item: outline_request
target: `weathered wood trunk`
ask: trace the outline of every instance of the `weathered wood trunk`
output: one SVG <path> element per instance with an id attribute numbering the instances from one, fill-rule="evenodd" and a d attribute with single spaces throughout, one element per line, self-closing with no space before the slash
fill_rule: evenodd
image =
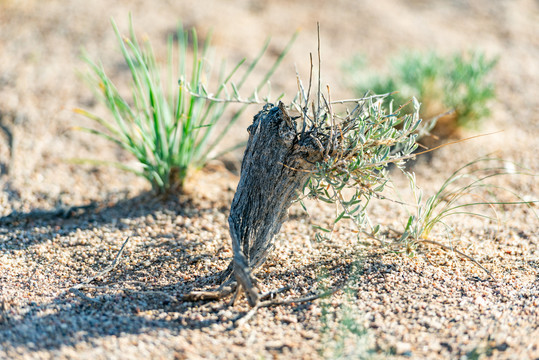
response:
<path id="1" fill-rule="evenodd" d="M 282 103 L 277 106 L 267 105 L 255 117 L 252 125 L 248 128 L 249 138 L 241 168 L 241 177 L 231 206 L 229 224 L 234 256 L 231 266 L 236 280 L 246 293 L 250 305 L 254 306 L 258 301 L 258 294 L 254 286 L 251 271 L 263 264 L 274 245 L 273 240 L 287 217 L 287 211 L 307 180 L 316 162 L 323 158 L 323 153 L 314 143 L 314 137 L 298 131 L 295 121 L 289 117 Z"/>

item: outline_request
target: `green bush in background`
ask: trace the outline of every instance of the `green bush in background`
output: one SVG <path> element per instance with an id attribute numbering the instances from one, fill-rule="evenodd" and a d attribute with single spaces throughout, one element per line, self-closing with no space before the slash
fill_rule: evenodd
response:
<path id="1" fill-rule="evenodd" d="M 387 97 L 385 101 L 392 102 L 394 107 L 399 107 L 407 103 L 411 97 L 415 97 L 422 103 L 421 116 L 428 119 L 454 109 L 455 127 L 477 128 L 481 120 L 490 114 L 487 102 L 495 97 L 494 85 L 487 77 L 497 63 L 497 59 L 489 59 L 483 54 L 479 52 L 469 53 L 465 55 L 442 56 L 432 52 L 427 53 L 405 53 L 393 59 L 390 64 L 390 71 L 385 76 L 371 75 L 372 71 L 365 66 L 365 61 L 358 56 L 345 66 L 347 73 L 355 75 L 355 80 L 353 86 L 356 94 L 362 95 L 370 91 L 376 94 L 395 93 Z"/>

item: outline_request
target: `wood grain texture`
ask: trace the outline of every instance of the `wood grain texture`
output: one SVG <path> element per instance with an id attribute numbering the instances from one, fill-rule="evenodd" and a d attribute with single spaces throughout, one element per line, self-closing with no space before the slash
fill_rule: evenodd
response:
<path id="1" fill-rule="evenodd" d="M 228 220 L 234 255 L 231 265 L 235 279 L 243 289 L 251 306 L 255 306 L 259 298 L 251 271 L 263 264 L 274 245 L 274 238 L 287 218 L 288 209 L 294 200 L 298 197 L 297 193 L 302 189 L 316 163 L 323 158 L 323 153 L 315 145 L 312 138 L 304 132 L 299 132 L 294 120 L 290 118 L 283 104 L 279 103 L 278 107 L 268 103 L 254 118 L 253 124 L 248 128 L 249 138 L 242 164 L 240 180 L 231 207 L 230 215 Z"/>

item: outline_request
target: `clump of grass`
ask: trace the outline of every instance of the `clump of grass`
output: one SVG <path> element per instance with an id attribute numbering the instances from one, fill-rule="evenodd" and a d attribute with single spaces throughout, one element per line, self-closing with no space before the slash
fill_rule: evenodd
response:
<path id="1" fill-rule="evenodd" d="M 442 227 L 449 234 L 453 233 L 453 228 L 445 221 L 450 217 L 461 215 L 482 218 L 496 222 L 501 222 L 495 206 L 516 205 L 525 205 L 529 207 L 535 218 L 539 220 L 539 217 L 530 205 L 538 201 L 524 199 L 512 190 L 489 182 L 488 180 L 497 177 L 507 175 L 528 175 L 524 169 L 513 163 L 494 158 L 484 157 L 470 162 L 453 172 L 443 183 L 436 193 L 424 200 L 423 193 L 416 185 L 415 174 L 407 173 L 416 203 L 415 210 L 409 217 L 405 227 L 398 242 L 405 245 L 406 253 L 412 254 L 418 243 L 441 244 L 428 238 L 435 227 Z M 510 196 L 514 201 L 504 201 L 499 199 L 502 194 Z M 475 262 L 476 261 L 457 251 L 460 254 Z M 491 210 L 485 212 L 484 208 Z"/>
<path id="2" fill-rule="evenodd" d="M 347 73 L 356 74 L 357 79 L 354 88 L 357 94 L 364 94 L 369 91 L 376 94 L 393 93 L 385 100 L 399 106 L 404 104 L 412 97 L 416 97 L 422 104 L 421 116 L 428 119 L 453 110 L 455 121 L 454 127 L 477 128 L 482 120 L 490 114 L 488 102 L 495 97 L 494 84 L 489 80 L 488 76 L 496 64 L 498 59 L 490 59 L 480 52 L 469 53 L 464 56 L 459 54 L 448 56 L 442 56 L 432 52 L 427 53 L 405 53 L 397 57 L 392 61 L 389 73 L 385 76 L 369 75 L 371 71 L 365 67 L 365 63 L 361 58 L 357 57 L 346 66 Z"/>
<path id="3" fill-rule="evenodd" d="M 208 56 L 210 36 L 203 44 L 199 44 L 196 31 L 187 32 L 180 26 L 177 32 L 178 45 L 174 46 L 173 36 L 168 39 L 168 66 L 163 69 L 159 66 L 149 41 L 139 42 L 136 37 L 133 25 L 130 20 L 130 37 L 123 37 L 112 19 L 112 24 L 122 54 L 131 74 L 131 98 L 126 98 L 121 94 L 101 64 L 84 57 L 91 70 L 88 79 L 91 87 L 109 110 L 110 119 L 101 117 L 81 109 L 75 111 L 93 120 L 104 129 L 83 129 L 113 142 L 126 150 L 136 158 L 139 166 L 133 167 L 120 163 L 108 163 L 126 170 L 131 171 L 147 179 L 154 190 L 161 193 L 173 190 L 181 190 L 189 171 L 203 166 L 213 150 L 238 118 L 249 103 L 259 103 L 258 92 L 265 86 L 292 44 L 295 35 L 248 98 L 240 98 L 239 91 L 269 46 L 269 39 L 259 54 L 244 71 L 238 82 L 232 80 L 244 65 L 245 59 L 241 61 L 230 71 L 226 72 L 224 62 L 218 75 L 215 93 L 210 93 L 208 89 L 211 74 Z M 211 136 L 216 124 L 222 120 L 226 109 L 231 101 L 245 104 L 227 122 L 219 136 Z M 224 97 L 226 101 L 218 100 L 217 97 Z M 188 46 L 193 48 L 189 56 Z M 269 101 L 270 93 L 263 101 Z M 166 79 L 161 78 L 166 71 Z"/>

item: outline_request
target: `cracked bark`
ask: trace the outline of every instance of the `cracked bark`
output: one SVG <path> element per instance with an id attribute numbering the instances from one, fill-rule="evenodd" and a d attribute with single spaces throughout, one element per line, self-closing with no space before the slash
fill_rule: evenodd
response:
<path id="1" fill-rule="evenodd" d="M 238 284 L 244 291 L 251 306 L 255 306 L 260 299 L 251 272 L 263 264 L 274 246 L 274 238 L 287 218 L 288 209 L 303 187 L 316 163 L 324 158 L 320 147 L 320 143 L 312 133 L 298 131 L 296 122 L 288 114 L 283 104 L 277 106 L 267 105 L 254 118 L 253 124 L 248 128 L 249 138 L 242 163 L 240 180 L 231 207 L 230 215 L 228 220 L 234 255 L 230 267 Z"/>

